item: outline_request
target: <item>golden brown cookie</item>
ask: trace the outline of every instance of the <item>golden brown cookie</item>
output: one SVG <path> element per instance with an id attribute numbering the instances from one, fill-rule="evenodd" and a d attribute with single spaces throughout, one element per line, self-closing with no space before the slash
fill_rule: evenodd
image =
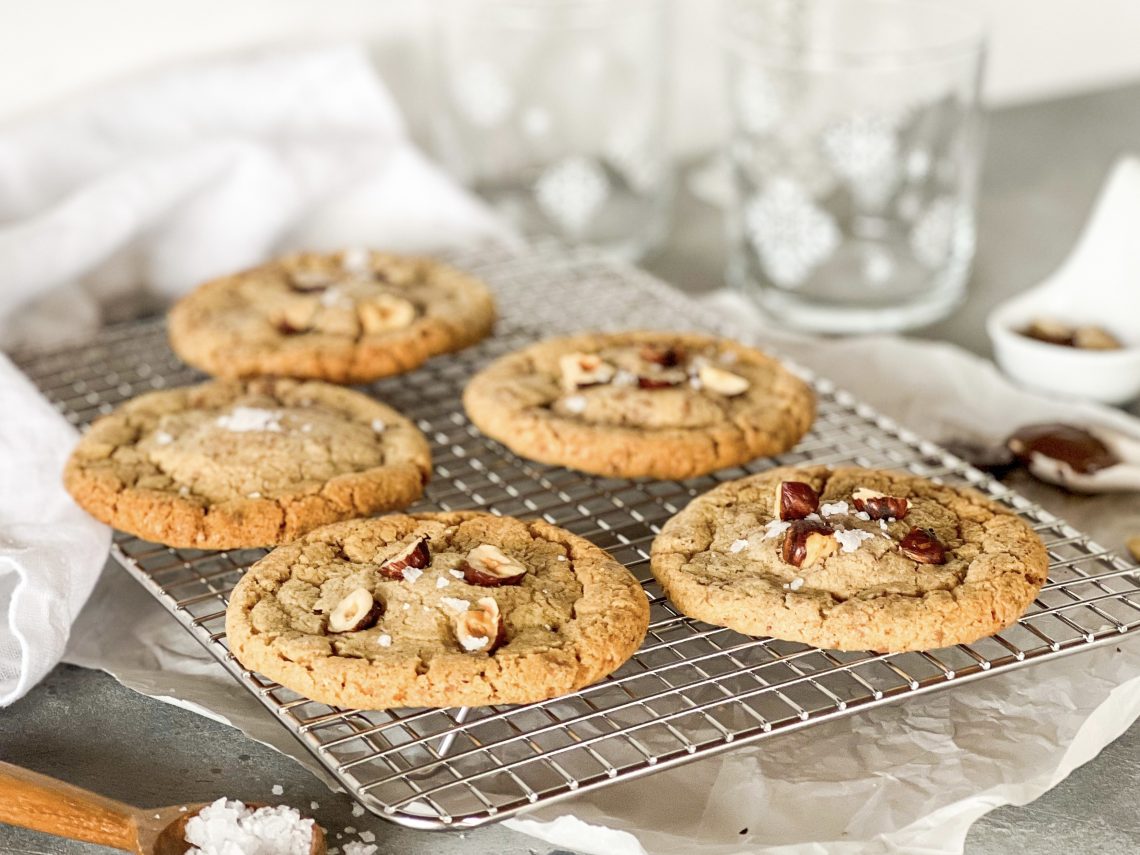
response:
<path id="1" fill-rule="evenodd" d="M 652 570 L 676 606 L 687 615 L 750 635 L 768 636 L 840 650 L 908 651 L 970 643 L 1008 627 L 1024 613 L 1046 581 L 1048 556 L 1039 538 L 1023 520 L 976 492 L 939 485 L 911 474 L 854 468 L 784 467 L 723 484 L 697 499 L 666 523 L 652 546 Z"/>
<path id="2" fill-rule="evenodd" d="M 586 540 L 548 524 L 463 512 L 388 516 L 329 525 L 269 554 L 247 572 L 230 596 L 226 624 L 229 647 L 242 664 L 311 699 L 335 706 L 370 709 L 410 706 L 451 706 L 533 702 L 561 695 L 595 682 L 616 669 L 634 653 L 647 632 L 649 611 L 645 591 L 619 562 Z"/>
<path id="3" fill-rule="evenodd" d="M 212 549 L 264 546 L 283 543 L 325 523 L 408 506 L 420 497 L 431 470 L 429 444 L 413 424 L 394 410 L 355 391 L 316 381 L 259 379 L 247 382 L 219 381 L 142 395 L 95 422 L 78 444 L 65 469 L 65 485 L 79 505 L 101 521 L 145 539 L 173 546 Z"/>
<path id="4" fill-rule="evenodd" d="M 356 250 L 331 254 L 301 253 L 204 284 L 173 306 L 168 319 L 171 346 L 184 361 L 212 375 L 231 379 L 268 375 L 321 379 L 339 383 L 360 383 L 411 370 L 432 356 L 460 350 L 489 335 L 495 316 L 491 294 L 482 282 L 433 260 Z"/>
<path id="5" fill-rule="evenodd" d="M 468 416 L 482 431 L 525 458 L 608 476 L 686 478 L 789 450 L 804 435 L 814 418 L 814 397 L 809 387 L 772 357 L 730 340 L 701 334 L 641 331 L 608 334 L 596 333 L 544 341 L 501 358 L 472 378 L 463 395 Z"/>

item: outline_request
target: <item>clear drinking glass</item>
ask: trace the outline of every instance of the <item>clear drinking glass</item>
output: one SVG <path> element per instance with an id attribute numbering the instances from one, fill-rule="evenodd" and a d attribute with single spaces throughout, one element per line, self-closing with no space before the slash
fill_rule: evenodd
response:
<path id="1" fill-rule="evenodd" d="M 728 217 L 730 245 L 729 281 L 754 299 L 773 318 L 804 329 L 832 332 L 896 330 L 932 322 L 948 314 L 964 295 L 975 245 L 975 210 L 982 119 L 978 99 L 984 52 L 981 18 L 957 0 L 729 0 L 726 4 L 727 78 L 733 128 L 727 148 L 736 196 Z"/>
<path id="2" fill-rule="evenodd" d="M 489 201 L 524 233 L 555 234 L 572 243 L 592 243 L 635 259 L 663 238 L 672 186 L 665 135 L 665 98 L 668 21 L 665 0 L 446 0 L 438 24 L 438 82 L 442 105 L 434 128 L 439 155 L 451 172 Z"/>

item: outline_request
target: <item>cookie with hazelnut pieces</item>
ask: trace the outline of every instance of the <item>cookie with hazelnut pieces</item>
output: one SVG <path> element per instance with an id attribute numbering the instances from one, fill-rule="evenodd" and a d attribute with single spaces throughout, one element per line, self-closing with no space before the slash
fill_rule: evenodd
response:
<path id="1" fill-rule="evenodd" d="M 1011 625 L 1027 610 L 1046 580 L 1048 559 L 1044 545 L 1025 521 L 975 491 L 940 485 L 906 473 L 856 468 L 782 467 L 726 483 L 699 497 L 666 523 L 652 545 L 652 570 L 677 608 L 691 617 L 755 636 L 770 636 L 831 649 L 891 652 L 928 649 L 973 642 Z"/>
<path id="2" fill-rule="evenodd" d="M 240 662 L 308 698 L 339 707 L 370 709 L 526 703 L 557 697 L 598 681 L 624 663 L 640 645 L 648 628 L 649 608 L 644 590 L 627 570 L 602 549 L 556 526 L 472 512 L 396 515 L 332 524 L 272 552 L 247 571 L 230 596 L 226 618 L 227 643 Z M 383 570 L 394 560 L 403 563 L 403 572 L 395 576 Z"/>
<path id="3" fill-rule="evenodd" d="M 688 478 L 788 450 L 806 433 L 814 417 L 814 397 L 808 385 L 770 356 L 728 339 L 693 333 L 640 331 L 605 334 L 595 333 L 543 341 L 498 359 L 470 380 L 464 394 L 464 407 L 477 428 L 525 458 L 601 475 L 625 477 Z"/>
<path id="4" fill-rule="evenodd" d="M 216 549 L 267 546 L 287 542 L 309 530 L 331 522 L 408 506 L 420 497 L 431 472 L 430 447 L 419 430 L 395 410 L 358 392 L 321 382 L 263 378 L 246 382 L 218 381 L 141 395 L 91 425 L 70 457 L 64 472 L 65 485 L 78 504 L 99 520 L 144 539 L 177 547 Z"/>
<path id="5" fill-rule="evenodd" d="M 214 376 L 233 379 L 269 375 L 319 379 L 340 383 L 361 383 L 414 369 L 430 357 L 467 348 L 490 334 L 496 312 L 487 286 L 469 275 L 432 260 L 356 249 L 331 254 L 299 253 L 204 284 L 175 304 L 168 317 L 170 345 L 184 361 Z"/>

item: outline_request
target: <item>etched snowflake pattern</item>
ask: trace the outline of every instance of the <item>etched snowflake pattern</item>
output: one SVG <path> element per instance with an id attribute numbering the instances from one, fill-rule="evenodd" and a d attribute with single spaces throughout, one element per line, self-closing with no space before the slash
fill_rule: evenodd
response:
<path id="1" fill-rule="evenodd" d="M 614 129 L 606 140 L 605 153 L 610 162 L 619 172 L 632 189 L 641 193 L 648 193 L 660 181 L 663 171 L 662 159 L 657 154 L 652 143 L 650 129 L 651 125 L 650 116 L 634 115 Z"/>
<path id="2" fill-rule="evenodd" d="M 896 270 L 896 263 L 891 253 L 880 247 L 870 247 L 864 252 L 861 269 L 864 280 L 869 284 L 875 286 L 882 286 L 886 284 L 894 277 Z"/>
<path id="3" fill-rule="evenodd" d="M 894 124 L 881 116 L 866 115 L 847 118 L 828 127 L 822 134 L 821 146 L 835 172 L 848 183 L 860 205 L 877 207 L 885 203 L 898 184 L 900 172 L 899 144 Z"/>
<path id="4" fill-rule="evenodd" d="M 742 128 L 747 134 L 766 134 L 777 127 L 783 116 L 783 108 L 779 94 L 765 71 L 755 67 L 745 67 L 737 79 L 734 94 L 737 112 Z"/>
<path id="5" fill-rule="evenodd" d="M 510 87 L 499 70 L 491 62 L 481 61 L 473 64 L 452 80 L 452 90 L 457 106 L 464 117 L 473 124 L 482 127 L 492 127 L 501 123 L 511 112 L 515 99 Z"/>
<path id="6" fill-rule="evenodd" d="M 973 217 L 968 207 L 950 196 L 943 196 L 934 200 L 921 215 L 910 231 L 909 242 L 916 259 L 928 268 L 935 269 L 953 260 L 970 258 L 974 252 L 975 230 Z"/>
<path id="7" fill-rule="evenodd" d="M 563 159 L 548 168 L 539 176 L 534 189 L 536 199 L 543 213 L 570 235 L 580 235 L 604 204 L 610 192 L 610 182 L 602 168 L 595 160 L 582 156 L 574 156 Z"/>
<path id="8" fill-rule="evenodd" d="M 744 213 L 745 229 L 749 240 L 756 251 L 767 276 L 778 286 L 793 289 L 801 285 L 814 269 L 833 254 L 840 242 L 839 229 L 830 214 L 819 208 L 797 183 L 787 179 L 775 179 L 760 193 L 747 202 Z"/>

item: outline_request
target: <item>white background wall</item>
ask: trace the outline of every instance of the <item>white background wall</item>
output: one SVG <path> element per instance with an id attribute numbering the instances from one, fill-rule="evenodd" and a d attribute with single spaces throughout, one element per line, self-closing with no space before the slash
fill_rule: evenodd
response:
<path id="1" fill-rule="evenodd" d="M 430 105 L 421 90 L 432 13 L 439 0 L 0 0 L 0 121 L 35 110 L 104 81 L 191 57 L 277 43 L 299 44 L 360 39 L 368 41 L 380 67 L 416 126 L 420 126 Z M 986 93 L 991 104 L 1003 104 L 1110 85 L 1140 76 L 1140 0 L 978 0 L 991 21 L 991 53 Z M 714 143 L 719 130 L 715 116 L 695 122 L 692 115 L 718 100 L 717 6 L 716 0 L 676 0 L 679 26 L 674 61 L 677 147 L 688 152 Z"/>

